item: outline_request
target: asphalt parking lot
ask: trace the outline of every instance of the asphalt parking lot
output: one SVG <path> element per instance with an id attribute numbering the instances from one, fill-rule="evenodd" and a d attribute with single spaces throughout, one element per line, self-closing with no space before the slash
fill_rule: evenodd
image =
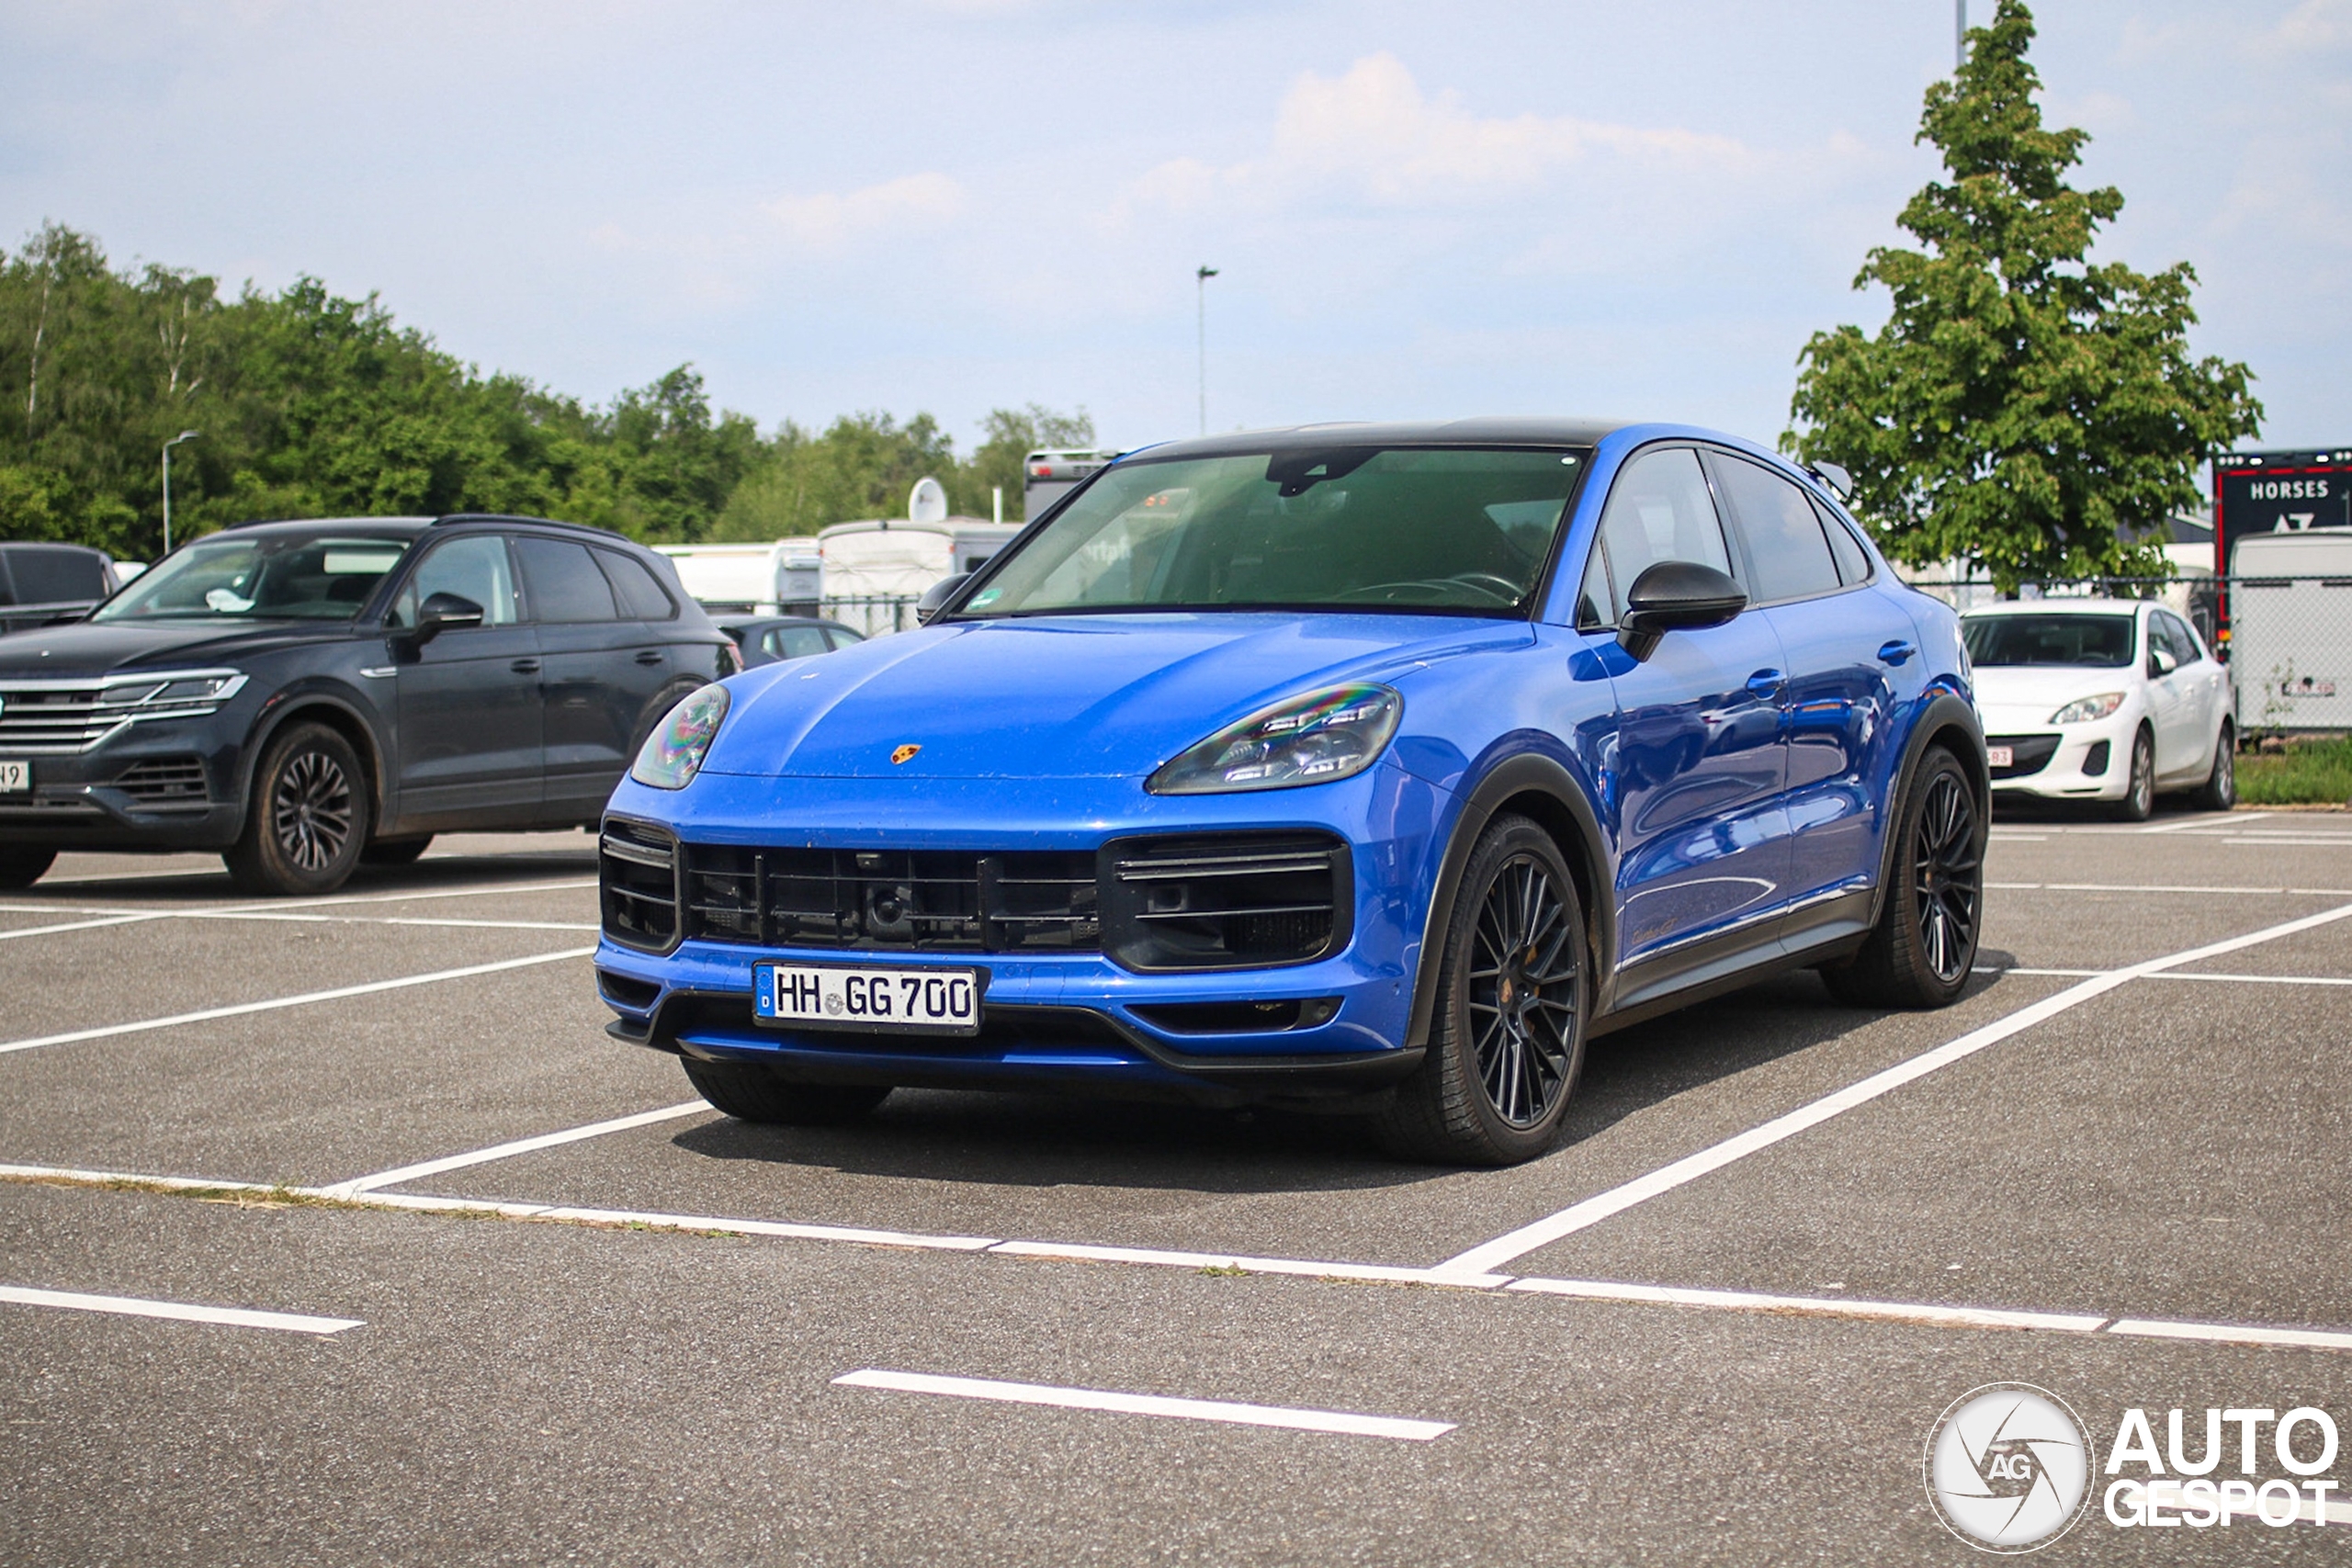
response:
<path id="1" fill-rule="evenodd" d="M 2244 811 L 2125 828 L 2048 816 L 1996 823 L 1980 977 L 1948 1012 L 1855 1012 L 1799 974 L 1596 1043 L 1560 1147 L 1521 1169 L 1464 1173 L 1389 1162 L 1347 1122 L 1022 1097 L 899 1092 L 863 1126 L 754 1129 L 701 1106 L 672 1059 L 607 1040 L 588 971 L 596 919 L 592 841 L 583 836 L 447 839 L 423 862 L 307 902 L 238 898 L 212 860 L 69 856 L 32 891 L 0 897 L 0 1560 L 10 1563 L 224 1562 L 1960 1562 L 1974 1558 L 1928 1508 L 1920 1452 L 1939 1412 L 1978 1384 L 2023 1381 L 2060 1393 L 2104 1451 L 2126 1408 L 2261 1407 L 2352 1407 L 2352 816 Z M 2352 1506 L 2322 1501 L 2288 1527 L 2119 1529 L 2097 1502 L 2042 1561 L 2346 1561 Z"/>

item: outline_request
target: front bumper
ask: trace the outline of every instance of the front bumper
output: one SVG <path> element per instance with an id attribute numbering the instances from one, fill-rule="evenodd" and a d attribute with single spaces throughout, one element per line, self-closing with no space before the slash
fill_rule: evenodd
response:
<path id="1" fill-rule="evenodd" d="M 813 847 L 1092 851 L 1110 840 L 1163 835 L 1314 829 L 1346 840 L 1353 865 L 1351 917 L 1343 947 L 1311 962 L 1257 968 L 1137 972 L 1095 952 L 987 953 L 789 947 L 687 939 L 670 953 L 648 953 L 605 937 L 597 953 L 598 983 L 617 1038 L 707 1059 L 763 1061 L 805 1080 L 980 1088 L 1055 1085 L 1227 1102 L 1270 1100 L 1329 1100 L 1375 1089 L 1412 1071 L 1422 1054 L 1407 1041 L 1413 984 L 1442 839 L 1455 803 L 1439 788 L 1385 761 L 1355 779 L 1306 789 L 1219 796 L 1152 797 L 1134 780 L 1078 778 L 1038 787 L 988 781 L 775 780 L 706 774 L 677 795 L 624 783 L 608 808 L 613 817 L 657 822 L 694 842 L 773 843 Z M 986 972 L 981 1033 L 963 1040 L 841 1034 L 756 1023 L 750 1007 L 753 964 L 768 960 L 978 968 Z M 1259 1003 L 1276 1024 L 1253 1028 Z"/>
<path id="2" fill-rule="evenodd" d="M 1987 745 L 2011 745 L 2018 759 L 2008 770 L 1995 766 L 1990 772 L 1994 794 L 2054 799 L 2119 800 L 2128 792 L 2132 749 L 2138 716 L 2120 712 L 2109 718 L 2088 724 L 2013 729 L 1995 733 L 1988 723 Z"/>
<path id="3" fill-rule="evenodd" d="M 133 726 L 86 752 L 28 755 L 33 788 L 28 793 L 0 795 L 0 843 L 65 850 L 220 850 L 234 843 L 242 826 L 241 747 L 230 733 L 227 714 Z M 0 745 L 0 757 L 24 756 Z"/>

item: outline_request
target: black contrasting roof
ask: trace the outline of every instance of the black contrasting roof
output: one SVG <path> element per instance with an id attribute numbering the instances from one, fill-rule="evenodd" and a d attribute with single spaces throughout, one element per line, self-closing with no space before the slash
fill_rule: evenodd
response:
<path id="1" fill-rule="evenodd" d="M 1172 441 L 1128 454 L 1128 458 L 1201 457 L 1347 446 L 1469 446 L 1589 447 L 1612 432 L 1636 421 L 1489 416 L 1450 421 L 1333 423 L 1251 431 Z"/>
<path id="2" fill-rule="evenodd" d="M 625 541 L 627 537 L 614 531 L 592 525 L 522 514 L 465 513 L 429 516 L 372 516 L 299 519 L 252 519 L 228 525 L 220 531 L 278 528 L 313 530 L 323 527 L 345 528 L 389 536 L 413 537 L 432 528 L 471 524 L 523 525 L 587 536 L 605 541 Z"/>

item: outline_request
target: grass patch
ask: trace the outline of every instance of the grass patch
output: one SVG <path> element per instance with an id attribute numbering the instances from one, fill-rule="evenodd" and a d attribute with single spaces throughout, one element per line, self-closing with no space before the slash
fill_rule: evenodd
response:
<path id="1" fill-rule="evenodd" d="M 2352 739 L 2290 741 L 2285 750 L 2270 753 L 2242 753 L 2236 761 L 2239 797 L 2244 804 L 2266 806 L 2344 804 L 2352 800 Z"/>

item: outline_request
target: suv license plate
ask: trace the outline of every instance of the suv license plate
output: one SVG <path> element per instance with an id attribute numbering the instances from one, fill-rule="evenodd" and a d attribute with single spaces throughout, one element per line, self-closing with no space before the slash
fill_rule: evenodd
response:
<path id="1" fill-rule="evenodd" d="M 761 963 L 753 971 L 753 1011 L 759 1022 L 798 1025 L 827 1030 L 969 1036 L 978 1033 L 985 975 L 970 968 L 900 968 Z"/>
<path id="2" fill-rule="evenodd" d="M 12 793 L 28 793 L 31 788 L 31 766 L 29 761 L 21 760 L 0 760 L 0 794 Z"/>
<path id="3" fill-rule="evenodd" d="M 2006 768 L 2014 765 L 2013 748 L 2006 746 L 1990 746 L 1987 750 L 1988 766 L 1995 768 Z"/>

